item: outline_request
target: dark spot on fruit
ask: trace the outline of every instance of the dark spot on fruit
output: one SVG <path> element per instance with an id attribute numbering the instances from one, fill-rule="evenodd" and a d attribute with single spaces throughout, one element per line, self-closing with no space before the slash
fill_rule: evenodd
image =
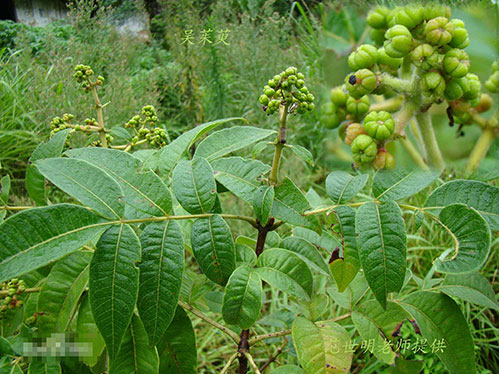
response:
<path id="1" fill-rule="evenodd" d="M 351 85 L 354 85 L 357 81 L 357 80 L 356 76 L 352 74 L 349 78 L 349 80 L 348 80 Z"/>

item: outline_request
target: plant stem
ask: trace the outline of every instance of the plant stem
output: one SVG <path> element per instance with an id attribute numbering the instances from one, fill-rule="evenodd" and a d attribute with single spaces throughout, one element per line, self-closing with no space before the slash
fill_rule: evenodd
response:
<path id="1" fill-rule="evenodd" d="M 227 373 L 230 366 L 234 360 L 238 357 L 239 353 L 237 352 L 235 352 L 229 359 L 228 361 L 220 373 L 221 374 L 225 374 Z"/>
<path id="2" fill-rule="evenodd" d="M 249 329 L 244 329 L 246 330 L 242 330 L 238 346 L 238 350 L 239 356 L 238 355 L 239 363 L 239 374 L 246 374 L 248 369 L 248 352 L 250 347 L 249 340 Z"/>
<path id="3" fill-rule="evenodd" d="M 92 91 L 94 98 L 96 106 L 97 118 L 100 131 L 100 138 L 102 147 L 108 147 L 105 130 L 104 124 L 104 120 L 102 108 L 102 105 L 98 96 L 97 91 L 96 85 L 92 84 Z"/>
<path id="4" fill-rule="evenodd" d="M 275 144 L 275 149 L 271 171 L 269 181 L 270 185 L 276 185 L 278 181 L 278 174 L 280 162 L 282 151 L 286 142 L 286 123 L 288 112 L 288 104 L 280 107 L 279 132 Z"/>
<path id="5" fill-rule="evenodd" d="M 395 122 L 395 126 L 394 133 L 395 137 L 404 137 L 405 133 L 404 129 L 411 118 L 412 118 L 417 107 L 417 104 L 411 100 L 405 99 L 402 106 L 401 110 L 397 114 Z"/>
<path id="6" fill-rule="evenodd" d="M 428 111 L 416 114 L 416 120 L 418 124 L 425 149 L 426 156 L 429 166 L 435 168 L 439 170 L 443 170 L 445 168 L 445 164 L 440 151 L 436 138 L 432 124 L 430 113 Z"/>
<path id="7" fill-rule="evenodd" d="M 494 140 L 497 135 L 497 129 L 492 128 L 487 126 L 483 128 L 480 136 L 471 153 L 465 170 L 467 174 L 472 174 L 479 166 L 482 160 L 486 155 L 490 146 Z"/>
<path id="8" fill-rule="evenodd" d="M 239 340 L 239 336 L 236 333 L 224 326 L 207 316 L 202 312 L 190 305 L 180 300 L 179 299 L 178 304 L 178 305 L 194 314 L 195 315 L 216 328 L 228 335 L 236 342 L 240 341 Z"/>
<path id="9" fill-rule="evenodd" d="M 386 100 L 379 103 L 372 104 L 369 109 L 369 112 L 376 111 L 380 111 L 395 112 L 399 110 L 402 106 L 402 105 L 404 98 L 403 96 L 398 96 Z"/>
<path id="10" fill-rule="evenodd" d="M 260 372 L 262 372 L 263 373 L 271 363 L 275 361 L 277 358 L 282 352 L 286 346 L 288 342 L 288 340 L 286 339 L 284 339 L 283 343 L 278 347 L 273 355 L 269 357 L 269 358 L 265 363 L 265 364 L 260 367 Z"/>
<path id="11" fill-rule="evenodd" d="M 410 81 L 408 80 L 398 78 L 386 73 L 382 73 L 378 76 L 381 82 L 381 83 L 387 87 L 391 88 L 397 92 L 405 94 L 407 94 L 410 92 L 412 85 Z"/>
<path id="12" fill-rule="evenodd" d="M 36 288 L 28 288 L 21 292 L 20 294 L 29 293 L 35 293 L 40 292 L 40 288 L 38 287 Z M 7 290 L 2 290 L 4 291 L 0 291 L 0 299 L 9 296 L 9 291 Z"/>
<path id="13" fill-rule="evenodd" d="M 20 211 L 28 209 L 33 208 L 33 206 L 11 206 L 3 205 L 5 206 L 0 206 L 0 210 L 18 211 Z"/>
<path id="14" fill-rule="evenodd" d="M 253 368 L 254 372 L 254 374 L 261 374 L 261 373 L 258 368 L 255 362 L 254 361 L 252 356 L 247 352 L 245 352 L 244 355 L 249 362 L 251 367 Z"/>
<path id="15" fill-rule="evenodd" d="M 427 165 L 419 152 L 414 146 L 410 140 L 406 137 L 404 138 L 400 138 L 400 141 L 407 152 L 412 159 L 416 164 L 416 165 L 422 169 L 429 169 Z"/>

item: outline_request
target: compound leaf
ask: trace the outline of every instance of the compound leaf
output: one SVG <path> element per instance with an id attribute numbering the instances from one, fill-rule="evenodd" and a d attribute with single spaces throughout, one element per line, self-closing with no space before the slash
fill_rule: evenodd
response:
<path id="1" fill-rule="evenodd" d="M 139 266 L 140 270 L 139 285 L 138 310 L 149 337 L 150 344 L 154 345 L 158 343 L 174 316 L 179 297 L 184 265 L 184 247 L 181 229 L 177 221 L 169 221 L 152 223 L 146 226 L 140 237 L 142 249 L 142 259 Z"/>
<path id="2" fill-rule="evenodd" d="M 191 321 L 185 311 L 181 307 L 177 307 L 174 318 L 157 346 L 160 357 L 160 373 L 177 374 L 197 374 L 197 356 L 195 332 L 194 332 Z"/>
<path id="3" fill-rule="evenodd" d="M 358 210 L 356 216 L 356 230 L 359 235 L 358 239 L 359 253 L 362 266 L 364 270 L 366 279 L 376 298 L 382 307 L 386 309 L 386 299 L 389 292 L 398 292 L 403 285 L 406 269 L 406 235 L 405 224 L 400 209 L 396 203 L 392 201 L 380 205 L 370 202 L 363 204 Z"/>
<path id="4" fill-rule="evenodd" d="M 223 218 L 218 215 L 214 215 L 208 218 L 197 219 L 194 223 L 191 230 L 191 242 L 194 255 L 202 271 L 209 279 L 218 284 L 225 285 L 235 268 L 235 262 L 236 258 L 233 238 L 229 227 Z"/>
<path id="5" fill-rule="evenodd" d="M 198 158 L 189 161 L 183 160 L 178 163 L 173 172 L 172 181 L 172 185 L 174 193 L 181 206 L 191 214 L 197 214 L 209 212 L 214 207 L 216 200 L 216 183 L 214 177 L 214 172 L 210 164 L 203 158 Z"/>
<path id="6" fill-rule="evenodd" d="M 242 264 L 232 274 L 226 286 L 223 300 L 222 309 L 223 318 L 228 324 L 237 325 L 243 329 L 248 329 L 255 323 L 258 318 L 262 304 L 262 298 L 263 294 L 262 287 L 262 283 L 259 275 L 253 268 L 246 264 Z"/>
<path id="7" fill-rule="evenodd" d="M 346 203 L 352 199 L 360 192 L 367 182 L 369 178 L 369 174 L 365 174 L 354 176 L 342 171 L 332 171 L 326 179 L 326 189 L 329 196 L 335 204 Z"/>
<path id="8" fill-rule="evenodd" d="M 0 282 L 39 268 L 68 254 L 75 251 L 95 238 L 107 229 L 108 223 L 92 211 L 80 206 L 69 204 L 60 204 L 47 207 L 35 208 L 20 212 L 10 217 L 0 225 Z"/>
<path id="9" fill-rule="evenodd" d="M 375 196 L 378 200 L 383 201 L 400 200 L 414 195 L 428 186 L 439 176 L 441 172 L 417 169 L 412 170 L 402 169 L 386 170 L 384 169 L 377 172 L 373 180 L 373 185 L 372 189 Z"/>
<path id="10" fill-rule="evenodd" d="M 285 249 L 274 248 L 265 250 L 258 258 L 256 270 L 262 279 L 271 285 L 300 299 L 309 300 L 312 294 L 313 284 L 313 277 L 307 265 L 297 254 Z"/>
<path id="11" fill-rule="evenodd" d="M 335 322 L 327 321 L 322 321 L 314 323 L 302 317 L 297 317 L 293 323 L 292 328 L 292 337 L 299 361 L 307 374 L 340 374 L 349 372 L 352 360 L 352 353 L 344 351 L 344 346 L 347 346 L 350 341 L 350 336 L 344 328 Z"/>
<path id="12" fill-rule="evenodd" d="M 102 236 L 97 244 L 90 267 L 89 292 L 92 311 L 97 325 L 105 341 L 109 357 L 113 360 L 118 354 L 123 337 L 131 321 L 137 298 L 138 291 L 139 271 L 135 264 L 140 260 L 141 252 L 139 239 L 132 228 L 126 224 L 110 227 Z"/>
<path id="13" fill-rule="evenodd" d="M 138 316 L 134 314 L 122 341 L 121 346 L 117 355 L 110 363 L 109 374 L 153 374 L 159 372 L 159 357 L 156 347 L 150 347 L 146 330 L 142 322 Z"/>
<path id="14" fill-rule="evenodd" d="M 499 230 L 499 188 L 483 182 L 467 180 L 455 180 L 446 183 L 434 190 L 430 196 L 426 199 L 425 206 L 431 211 L 437 213 L 444 207 L 452 204 L 461 203 L 473 208 L 481 214 L 487 221 L 492 230 Z"/>
<path id="15" fill-rule="evenodd" d="M 407 296 L 400 301 L 400 305 L 415 319 L 421 331 L 424 338 L 427 339 L 428 344 L 436 343 L 442 349 L 435 349 L 436 354 L 446 366 L 451 374 L 476 374 L 476 369 L 474 355 L 474 343 L 468 327 L 468 323 L 462 314 L 457 304 L 447 295 L 425 291 L 418 291 Z"/>
<path id="16" fill-rule="evenodd" d="M 68 158 L 53 158 L 36 161 L 36 165 L 38 169 L 45 177 L 62 190 L 105 217 L 113 219 L 122 217 L 124 213 L 123 195 L 123 191 L 116 181 L 108 174 L 101 169 L 83 160 Z"/>
<path id="17" fill-rule="evenodd" d="M 264 139 L 272 135 L 276 134 L 276 131 L 250 126 L 235 126 L 225 129 L 219 130 L 211 134 L 202 141 L 198 146 L 193 158 L 202 157 L 210 161 L 211 161 L 255 143 Z"/>
<path id="18" fill-rule="evenodd" d="M 486 260 L 490 249 L 491 234 L 488 226 L 484 218 L 474 209 L 462 204 L 454 204 L 448 206 L 441 210 L 439 217 L 440 221 L 451 235 L 454 241 L 455 249 L 454 255 L 449 259 L 438 259 L 434 261 L 437 271 L 445 273 L 464 273 L 478 270 Z"/>

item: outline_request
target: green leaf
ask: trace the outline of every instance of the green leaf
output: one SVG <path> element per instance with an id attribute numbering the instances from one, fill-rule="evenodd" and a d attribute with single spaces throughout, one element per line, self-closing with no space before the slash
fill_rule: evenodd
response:
<path id="1" fill-rule="evenodd" d="M 4 202 L 2 203 L 8 204 L 8 200 L 11 186 L 11 182 L 9 174 L 5 176 L 0 179 L 0 200 Z"/>
<path id="2" fill-rule="evenodd" d="M 84 207 L 68 204 L 61 204 L 48 207 L 35 208 L 20 212 L 10 217 L 0 225 L 0 282 L 39 268 L 68 254 L 77 250 L 104 232 L 109 224 L 102 218 Z M 20 228 L 23 228 L 23 235 L 20 235 Z"/>
<path id="3" fill-rule="evenodd" d="M 38 361 L 34 361 L 30 363 L 28 370 L 28 374 L 61 374 L 61 367 L 59 362 L 50 362 Z"/>
<path id="4" fill-rule="evenodd" d="M 485 277 L 478 273 L 471 273 L 464 276 L 458 275 L 447 275 L 443 283 L 437 288 L 441 291 L 450 296 L 459 298 L 468 302 L 499 311 L 499 305 L 496 300 L 493 288 Z"/>
<path id="5" fill-rule="evenodd" d="M 445 365 L 451 374 L 476 374 L 476 369 L 474 355 L 474 343 L 468 327 L 468 323 L 462 314 L 457 304 L 447 295 L 424 291 L 418 291 L 407 296 L 400 301 L 400 305 L 409 312 L 416 321 L 424 337 L 430 345 L 434 342 L 443 341 L 445 347 L 441 350 L 436 350 L 436 354 Z"/>
<path id="6" fill-rule="evenodd" d="M 156 345 L 172 320 L 177 306 L 181 286 L 184 263 L 184 247 L 182 234 L 179 224 L 175 221 L 170 221 L 151 223 L 145 228 L 140 237 L 142 249 L 142 259 L 140 265 L 139 295 L 137 304 L 139 313 L 148 334 L 151 345 Z"/>
<path id="7" fill-rule="evenodd" d="M 106 218 L 121 218 L 124 213 L 124 205 L 122 201 L 123 191 L 114 179 L 101 169 L 94 166 L 86 161 L 68 158 L 53 158 L 36 161 L 37 169 L 48 179 L 59 188 Z"/>
<path id="8" fill-rule="evenodd" d="M 42 312 L 37 319 L 38 332 L 47 337 L 52 333 L 56 332 L 61 333 L 67 330 L 76 311 L 78 305 L 78 301 L 87 286 L 89 274 L 89 265 L 92 258 L 92 253 L 85 251 L 79 251 L 73 253 L 59 261 L 53 266 L 46 280 L 39 293 L 37 304 L 37 311 Z"/>
<path id="9" fill-rule="evenodd" d="M 137 218 L 142 218 L 149 215 L 156 216 L 163 216 L 171 213 L 172 203 L 172 198 L 169 190 L 161 178 L 151 171 L 141 172 L 138 171 L 141 164 L 140 160 L 126 152 L 105 148 L 95 148 L 80 148 L 67 151 L 64 153 L 70 157 L 84 160 L 102 169 L 117 181 L 123 191 L 126 204 L 125 209 L 125 216 L 130 219 Z"/>
<path id="10" fill-rule="evenodd" d="M 141 251 L 140 242 L 134 231 L 130 226 L 122 224 L 110 228 L 102 236 L 97 244 L 96 249 L 90 267 L 89 292 L 91 306 L 95 321 L 105 341 L 109 356 L 112 360 L 117 356 L 123 337 L 131 321 L 137 298 L 138 291 L 139 271 L 135 264 L 140 260 Z"/>
<path id="11" fill-rule="evenodd" d="M 309 300 L 313 289 L 313 277 L 307 265 L 297 254 L 285 249 L 275 248 L 269 250 L 265 250 L 259 257 L 257 263 L 258 268 L 256 270 L 262 279 L 274 287 L 290 294 L 300 299 Z"/>
<path id="12" fill-rule="evenodd" d="M 92 345 L 92 355 L 82 355 L 80 358 L 84 363 L 91 367 L 96 365 L 100 356 L 105 348 L 105 343 L 103 338 L 97 328 L 92 312 L 88 295 L 88 292 L 82 297 L 78 311 L 78 316 L 76 326 L 79 338 L 84 342 Z"/>
<path id="13" fill-rule="evenodd" d="M 276 131 L 250 126 L 236 126 L 220 130 L 219 130 L 211 134 L 202 141 L 198 146 L 193 158 L 202 157 L 210 161 L 217 159 L 225 155 L 243 148 L 262 140 L 272 135 L 276 134 Z"/>
<path id="14" fill-rule="evenodd" d="M 356 230 L 359 235 L 358 240 L 359 254 L 368 284 L 382 307 L 386 309 L 386 299 L 389 292 L 398 292 L 403 285 L 407 263 L 406 262 L 406 235 L 405 224 L 400 209 L 396 203 L 392 201 L 381 205 L 370 202 L 362 205 L 358 210 L 356 216 Z"/>
<path id="15" fill-rule="evenodd" d="M 293 365 L 285 365 L 277 368 L 271 371 L 271 374 L 305 374 L 304 370 L 301 368 L 297 366 Z"/>
<path id="16" fill-rule="evenodd" d="M 256 265 L 257 259 L 257 257 L 254 249 L 253 249 L 247 245 L 238 243 L 237 244 L 237 240 L 235 245 L 236 255 L 236 262 L 238 266 L 240 262 L 241 263 L 246 263 L 252 266 Z"/>
<path id="17" fill-rule="evenodd" d="M 160 373 L 177 374 L 197 374 L 197 355 L 195 334 L 190 320 L 186 313 L 181 307 L 177 307 L 176 313 L 172 322 L 166 331 L 158 345 L 158 351 L 160 354 Z"/>
<path id="18" fill-rule="evenodd" d="M 0 373 L 5 374 L 23 374 L 23 371 L 17 364 L 12 366 L 11 362 L 8 362 L 6 366 L 1 365 L 4 363 L 1 360 L 0 362 Z M 2 357 L 7 360 L 8 360 L 7 357 Z M 44 374 L 45 374 L 45 372 L 41 372 Z"/>
<path id="19" fill-rule="evenodd" d="M 269 218 L 273 203 L 275 193 L 273 186 L 261 186 L 255 191 L 252 204 L 255 212 L 256 217 L 264 227 L 267 223 Z"/>
<path id="20" fill-rule="evenodd" d="M 346 203 L 352 199 L 363 189 L 369 178 L 369 174 L 363 174 L 355 176 L 355 177 L 343 171 L 334 171 L 327 176 L 326 183 L 326 189 L 329 196 L 335 204 Z"/>
<path id="21" fill-rule="evenodd" d="M 338 287 L 338 292 L 343 292 L 350 283 L 355 277 L 360 268 L 360 262 L 357 245 L 357 241 L 355 229 L 355 210 L 348 206 L 339 206 L 334 210 L 343 240 L 343 249 L 342 258 L 333 261 L 329 266 L 334 279 Z"/>
<path id="22" fill-rule="evenodd" d="M 215 172 L 215 176 L 216 180 L 233 193 L 240 198 L 251 203 L 253 199 L 255 191 L 261 186 L 262 176 L 270 171 L 271 167 L 257 160 L 246 159 L 239 157 L 228 157 L 213 161 L 212 165 Z"/>
<path id="23" fill-rule="evenodd" d="M 297 156 L 308 164 L 308 165 L 313 166 L 314 164 L 313 156 L 311 152 L 307 149 L 301 146 L 297 145 L 286 145 L 286 148 L 290 148 Z"/>
<path id="24" fill-rule="evenodd" d="M 159 372 L 159 357 L 156 347 L 150 347 L 145 327 L 139 317 L 134 314 L 130 324 L 123 338 L 120 349 L 116 357 L 110 361 L 109 374 L 154 374 Z"/>
<path id="25" fill-rule="evenodd" d="M 218 284 L 225 285 L 235 268 L 235 254 L 234 243 L 231 232 L 229 227 L 223 218 L 217 215 L 214 215 L 208 218 L 197 219 L 192 226 L 191 235 L 191 242 L 194 255 L 202 271 L 209 279 Z"/>
<path id="26" fill-rule="evenodd" d="M 300 227 L 295 227 L 292 231 L 294 236 L 301 237 L 315 245 L 328 251 L 331 252 L 335 247 L 340 245 L 340 243 L 337 239 L 327 232 L 323 231 L 320 235 L 314 231 Z"/>
<path id="27" fill-rule="evenodd" d="M 40 173 L 34 163 L 36 161 L 47 158 L 59 157 L 61 154 L 68 135 L 71 129 L 67 129 L 58 132 L 46 143 L 39 144 L 32 153 L 26 171 L 25 181 L 27 190 L 30 197 L 35 203 L 37 205 L 41 206 L 46 205 L 46 197 L 44 177 Z"/>
<path id="28" fill-rule="evenodd" d="M 350 342 L 350 336 L 344 328 L 335 322 L 327 321 L 318 322 L 314 323 L 302 317 L 295 318 L 292 328 L 292 336 L 299 362 L 307 374 L 333 374 L 348 373 L 352 362 L 352 353 L 346 352 L 343 347 Z"/>
<path id="29" fill-rule="evenodd" d="M 437 259 L 434 261 L 437 271 L 445 273 L 464 273 L 478 270 L 486 260 L 490 249 L 490 245 L 491 237 L 489 228 L 484 218 L 474 209 L 462 204 L 454 204 L 448 206 L 441 210 L 439 217 L 440 221 L 451 235 L 453 239 L 455 252 L 453 256 L 449 259 Z"/>
<path id="30" fill-rule="evenodd" d="M 288 223 L 314 230 L 319 230 L 318 220 L 313 216 L 306 217 L 302 216 L 305 210 L 310 209 L 310 205 L 302 192 L 290 179 L 286 177 L 281 184 L 275 187 L 275 191 L 274 202 L 272 206 L 271 215 Z"/>
<path id="31" fill-rule="evenodd" d="M 376 173 L 373 180 L 373 185 L 372 189 L 375 196 L 378 200 L 383 201 L 400 200 L 416 194 L 431 184 L 439 176 L 440 172 L 417 169 L 412 170 L 402 169 L 387 170 L 383 169 Z"/>
<path id="32" fill-rule="evenodd" d="M 183 160 L 178 163 L 173 172 L 172 181 L 172 185 L 175 196 L 183 208 L 191 214 L 196 214 L 209 212 L 215 206 L 216 194 L 216 185 L 214 177 L 214 172 L 210 164 L 204 158 L 199 158 L 189 161 Z"/>
<path id="33" fill-rule="evenodd" d="M 227 122 L 239 120 L 246 121 L 244 118 L 238 117 L 234 117 L 232 118 L 221 119 L 202 124 L 188 131 L 181 135 L 169 144 L 161 149 L 154 158 L 157 162 L 155 161 L 150 165 L 151 169 L 156 169 L 158 166 L 161 173 L 168 174 L 173 168 L 184 156 L 187 151 L 194 143 L 198 139 L 207 132 L 220 125 L 227 123 Z"/>
<path id="34" fill-rule="evenodd" d="M 356 307 L 356 310 L 360 313 L 369 317 L 386 337 L 393 337 L 393 333 L 398 329 L 401 322 L 410 317 L 408 313 L 398 304 L 389 300 L 385 311 L 376 300 L 368 300 L 363 302 Z"/>
<path id="35" fill-rule="evenodd" d="M 248 329 L 255 323 L 258 318 L 262 304 L 263 291 L 262 290 L 262 283 L 259 275 L 253 268 L 244 263 L 235 270 L 229 279 L 225 291 L 222 308 L 223 317 L 226 323 L 239 326 L 243 329 Z"/>
<path id="36" fill-rule="evenodd" d="M 369 346 L 368 350 L 383 362 L 390 365 L 394 364 L 396 355 L 391 348 L 388 341 L 383 337 L 380 334 L 379 328 L 373 319 L 366 315 L 357 311 L 353 311 L 351 317 L 356 328 L 363 340 L 374 342 L 373 346 Z"/>
<path id="37" fill-rule="evenodd" d="M 330 276 L 329 269 L 324 259 L 319 252 L 317 248 L 313 246 L 310 242 L 302 238 L 293 236 L 289 236 L 282 240 L 279 247 L 290 251 L 294 253 L 304 261 L 312 268 L 317 271 L 325 275 Z"/>
<path id="38" fill-rule="evenodd" d="M 395 361 L 395 366 L 390 368 L 390 374 L 419 374 L 424 365 L 424 361 L 405 360 L 401 357 L 397 357 Z"/>
<path id="39" fill-rule="evenodd" d="M 479 181 L 459 180 L 455 180 L 446 183 L 434 190 L 425 202 L 425 206 L 432 209 L 427 209 L 437 214 L 444 207 L 452 204 L 461 203 L 473 208 L 481 214 L 487 221 L 491 229 L 496 231 L 499 230 L 499 188 Z"/>

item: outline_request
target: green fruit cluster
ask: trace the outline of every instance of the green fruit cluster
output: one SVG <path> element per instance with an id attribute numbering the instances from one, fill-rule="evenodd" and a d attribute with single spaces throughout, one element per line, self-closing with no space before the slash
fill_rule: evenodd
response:
<path id="1" fill-rule="evenodd" d="M 269 80 L 267 85 L 264 86 L 263 93 L 259 98 L 259 102 L 263 105 L 263 110 L 269 115 L 278 111 L 280 106 L 286 106 L 289 112 L 303 114 L 308 111 L 312 111 L 315 107 L 315 97 L 305 85 L 304 75 L 298 71 L 296 67 L 289 67 Z"/>
<path id="2" fill-rule="evenodd" d="M 339 86 L 334 88 L 330 92 L 330 100 L 321 106 L 321 121 L 326 128 L 332 129 L 336 128 L 344 121 L 348 119 L 351 120 L 359 120 L 368 112 L 370 105 L 370 101 L 367 95 L 364 95 L 358 98 L 351 95 L 345 92 L 345 86 Z"/>
<path id="3" fill-rule="evenodd" d="M 494 93 L 499 93 L 499 59 L 492 64 L 492 73 L 490 77 L 488 79 L 485 84 L 485 86 L 489 92 Z"/>
<path id="4" fill-rule="evenodd" d="M 168 140 L 168 136 L 166 130 L 160 127 L 148 128 L 145 126 L 153 126 L 157 124 L 158 120 L 154 106 L 148 105 L 142 108 L 140 115 L 136 115 L 126 123 L 125 127 L 132 129 L 135 135 L 132 137 L 131 146 L 135 145 L 140 141 L 145 139 L 150 146 L 158 147 L 162 147 L 166 145 Z"/>
<path id="5" fill-rule="evenodd" d="M 75 72 L 73 76 L 78 83 L 80 83 L 82 90 L 83 88 L 86 92 L 90 91 L 93 86 L 101 86 L 104 80 L 103 76 L 98 76 L 95 81 L 91 81 L 90 78 L 94 73 L 90 66 L 81 64 L 79 64 L 74 67 Z"/>
<path id="6" fill-rule="evenodd" d="M 74 115 L 66 113 L 61 117 L 55 117 L 51 120 L 50 125 L 51 131 L 50 136 L 51 138 L 54 134 L 67 128 L 71 128 L 71 121 L 73 120 L 74 116 Z"/>
<path id="7" fill-rule="evenodd" d="M 24 292 L 26 288 L 25 282 L 16 278 L 12 279 L 12 280 L 0 283 L 0 290 L 4 295 L 5 291 L 7 294 L 0 302 L 0 319 L 2 319 L 7 311 L 12 309 L 19 308 L 23 305 L 23 301 L 18 299 L 18 296 Z"/>
<path id="8" fill-rule="evenodd" d="M 370 164 L 378 169 L 383 168 L 392 168 L 396 165 L 393 157 L 384 147 L 385 142 L 391 138 L 394 132 L 395 124 L 393 119 L 390 113 L 383 111 L 373 111 L 365 116 L 363 124 L 357 123 L 349 123 L 344 130 L 344 140 L 346 144 L 351 146 L 352 156 L 357 165 L 363 165 Z"/>

